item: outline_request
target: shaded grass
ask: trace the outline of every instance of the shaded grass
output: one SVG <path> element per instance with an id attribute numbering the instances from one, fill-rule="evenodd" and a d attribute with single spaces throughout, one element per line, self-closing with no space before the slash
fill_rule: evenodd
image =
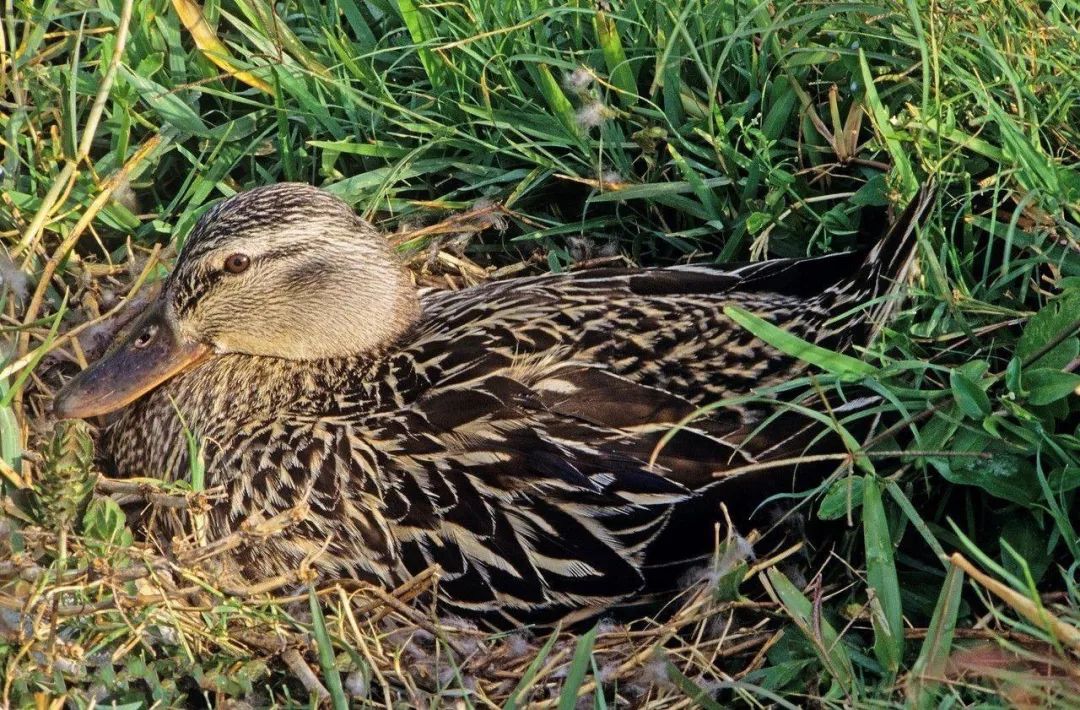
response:
<path id="1" fill-rule="evenodd" d="M 740 701 L 934 704 L 991 698 L 1077 699 L 1068 629 L 1077 626 L 1077 388 L 1080 210 L 1080 7 L 1074 2 L 751 3 L 708 0 L 543 3 L 528 1 L 433 3 L 382 0 L 321 2 L 29 2 L 5 5 L 0 43 L 0 235 L 10 256 L 3 265 L 5 361 L 0 433 L 9 540 L 2 566 L 4 697 L 18 706 L 40 690 L 49 698 L 174 703 L 182 696 L 304 704 L 310 688 L 294 680 L 316 668 L 337 703 L 349 687 L 372 703 L 440 698 L 442 702 L 567 704 L 583 689 L 598 707 L 618 699 L 667 704 Z M 223 594 L 204 573 L 191 572 L 206 596 L 179 606 L 172 597 L 193 583 L 159 578 L 189 573 L 131 538 L 119 507 L 97 500 L 60 556 L 56 516 L 16 505 L 25 486 L 56 492 L 72 471 L 48 445 L 48 390 L 57 383 L 55 352 L 82 353 L 60 330 L 110 310 L 130 287 L 165 273 L 150 245 L 182 239 L 206 205 L 246 187 L 283 179 L 311 181 L 333 190 L 406 244 L 419 279 L 449 288 L 526 271 L 559 270 L 614 256 L 642 264 L 813 254 L 864 244 L 881 230 L 887 211 L 932 174 L 943 190 L 922 242 L 912 293 L 852 383 L 827 374 L 791 385 L 876 392 L 902 423 L 883 447 L 908 453 L 841 460 L 837 479 L 799 508 L 805 516 L 849 523 L 819 541 L 820 576 L 803 585 L 805 565 L 759 568 L 775 600 L 713 600 L 712 589 L 733 587 L 730 570 L 695 588 L 671 622 L 598 631 L 590 654 L 574 634 L 514 640 L 450 629 L 366 589 L 361 614 L 329 589 L 324 622 L 281 604 Z M 971 585 L 942 554 L 956 551 L 1016 594 L 999 594 L 984 582 Z M 980 654 L 991 638 L 1012 655 Z M 413 636 L 423 637 L 419 657 L 405 657 Z M 187 502 L 213 492 L 171 491 Z M 90 615 L 55 613 L 94 604 Z"/>

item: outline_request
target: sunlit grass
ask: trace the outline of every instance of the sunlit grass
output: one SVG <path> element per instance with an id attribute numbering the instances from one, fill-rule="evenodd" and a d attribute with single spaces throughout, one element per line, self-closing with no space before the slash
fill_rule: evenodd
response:
<path id="1" fill-rule="evenodd" d="M 1080 356 L 1080 5 L 1076 1 L 819 3 L 673 0 L 543 3 L 532 0 L 360 1 L 11 0 L 0 18 L 0 220 L 4 358 L 0 416 L 0 477 L 5 495 L 0 570 L 0 655 L 3 701 L 15 707 L 67 698 L 75 704 L 178 704 L 182 697 L 305 705 L 310 693 L 353 703 L 549 704 L 690 703 L 955 704 L 983 700 L 1077 703 L 1078 515 L 1077 367 Z M 730 565 L 689 589 L 674 616 L 632 628 L 605 624 L 593 635 L 497 637 L 437 620 L 413 604 L 419 590 L 323 589 L 314 615 L 306 593 L 290 601 L 216 586 L 211 567 L 198 572 L 196 547 L 167 560 L 133 537 L 119 506 L 99 498 L 69 535 L 44 527 L 31 485 L 67 512 L 47 408 L 66 353 L 79 363 L 94 325 L 71 338 L 69 328 L 114 310 L 121 296 L 161 279 L 172 252 L 153 245 L 180 242 L 207 204 L 244 188 L 280 180 L 305 180 L 331 189 L 396 237 L 422 281 L 443 286 L 616 259 L 647 265 L 823 253 L 869 243 L 900 204 L 930 175 L 941 187 L 906 303 L 866 359 L 873 374 L 855 383 L 823 377 L 792 386 L 849 387 L 882 395 L 890 435 L 799 508 L 804 516 L 838 521 L 810 542 L 816 553 Z M 107 481 L 98 488 L 130 504 L 141 496 L 166 496 L 177 505 L 205 505 L 214 492 Z"/>

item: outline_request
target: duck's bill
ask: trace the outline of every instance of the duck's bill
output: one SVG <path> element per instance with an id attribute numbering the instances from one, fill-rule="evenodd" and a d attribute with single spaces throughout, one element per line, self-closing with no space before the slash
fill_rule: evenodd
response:
<path id="1" fill-rule="evenodd" d="M 54 411 L 59 418 L 85 418 L 107 414 L 127 405 L 166 381 L 199 362 L 211 352 L 209 346 L 181 339 L 163 316 L 160 307 L 153 306 L 139 318 L 104 356 L 65 385 L 54 399 Z"/>

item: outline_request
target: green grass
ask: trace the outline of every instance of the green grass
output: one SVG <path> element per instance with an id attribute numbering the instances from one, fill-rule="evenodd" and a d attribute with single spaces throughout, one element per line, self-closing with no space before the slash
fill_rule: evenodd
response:
<path id="1" fill-rule="evenodd" d="M 5 246 L 0 454 L 6 513 L 0 559 L 0 693 L 14 707 L 66 697 L 73 703 L 178 704 L 183 697 L 307 706 L 312 677 L 333 702 L 494 705 L 535 702 L 571 708 L 579 690 L 595 708 L 627 701 L 868 705 L 1010 704 L 1027 692 L 1048 702 L 1080 702 L 1075 670 L 1080 622 L 1080 517 L 1073 511 L 1080 474 L 1076 369 L 1080 352 L 1080 6 L 1076 0 L 840 3 L 643 0 L 592 1 L 478 0 L 434 4 L 410 0 L 218 0 L 202 3 L 205 24 L 180 21 L 181 0 L 7 0 L 0 24 L 0 238 Z M 113 503 L 94 501 L 58 564 L 55 534 L 25 512 L 26 487 L 57 485 L 46 415 L 59 352 L 73 349 L 65 330 L 110 309 L 134 282 L 158 280 L 167 269 L 148 261 L 153 244 L 181 241 L 204 207 L 243 188 L 280 180 L 305 180 L 329 188 L 412 247 L 421 278 L 444 285 L 472 283 L 490 266 L 502 274 L 566 269 L 591 258 L 619 255 L 637 264 L 816 254 L 864 244 L 882 229 L 887 205 L 900 204 L 929 175 L 942 189 L 922 242 L 912 296 L 859 368 L 828 353 L 809 352 L 825 369 L 814 385 L 879 392 L 905 435 L 884 442 L 799 508 L 805 516 L 838 521 L 821 540 L 814 567 L 763 565 L 734 601 L 695 586 L 672 623 L 648 625 L 635 636 L 609 625 L 588 636 L 506 638 L 436 627 L 405 604 L 376 612 L 379 592 L 321 591 L 325 609 L 224 595 L 208 577 L 163 579 Z M 475 207 L 484 219 L 422 229 Z M 957 553 L 989 578 L 973 578 L 943 556 Z M 150 592 L 194 586 L 200 594 L 163 600 Z M 196 499 L 203 491 L 153 492 Z"/>

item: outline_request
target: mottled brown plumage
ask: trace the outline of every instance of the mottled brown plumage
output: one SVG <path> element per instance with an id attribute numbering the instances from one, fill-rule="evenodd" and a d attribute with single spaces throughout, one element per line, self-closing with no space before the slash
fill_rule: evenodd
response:
<path id="1" fill-rule="evenodd" d="M 414 291 L 383 239 L 334 197 L 305 185 L 283 184 L 243 193 L 220 204 L 197 223 L 156 305 L 113 352 L 65 388 L 56 405 L 62 415 L 91 415 L 132 402 L 109 429 L 105 445 L 117 474 L 184 478 L 189 470 L 186 428 L 202 442 L 208 485 L 223 486 L 227 496 L 209 512 L 209 538 L 223 537 L 254 516 L 268 517 L 304 502 L 311 516 L 286 531 L 241 549 L 236 560 L 253 579 L 290 571 L 316 552 L 315 567 L 328 576 L 354 577 L 393 586 L 437 562 L 441 567 L 440 601 L 450 610 L 501 625 L 581 617 L 670 589 L 685 569 L 711 553 L 722 501 L 742 523 L 768 495 L 792 490 L 791 470 L 723 475 L 747 463 L 802 453 L 814 440 L 803 419 L 781 418 L 750 436 L 773 410 L 749 402 L 695 417 L 650 459 L 661 437 L 704 405 L 782 382 L 805 372 L 806 366 L 772 349 L 723 315 L 725 305 L 740 305 L 808 340 L 839 348 L 865 341 L 883 310 L 881 297 L 911 258 L 916 223 L 930 200 L 925 190 L 879 244 L 868 252 L 729 267 L 695 266 L 638 270 L 601 270 L 509 280 L 456 292 Z M 237 252 L 252 262 L 240 275 L 222 265 Z M 836 401 L 841 414 L 865 403 Z M 874 311 L 855 307 L 878 299 Z"/>

